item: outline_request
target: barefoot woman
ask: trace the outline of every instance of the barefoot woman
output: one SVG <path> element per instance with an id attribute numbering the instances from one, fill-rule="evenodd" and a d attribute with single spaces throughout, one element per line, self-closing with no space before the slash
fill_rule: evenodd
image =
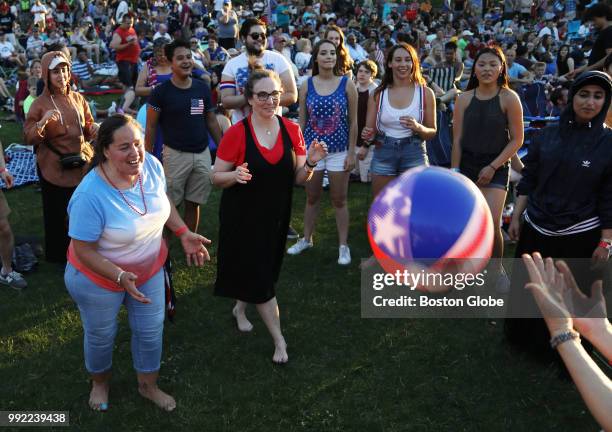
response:
<path id="1" fill-rule="evenodd" d="M 223 137 L 219 147 L 213 173 L 213 184 L 224 189 L 220 205 L 220 226 L 215 295 L 237 299 L 233 312 L 240 331 L 250 331 L 252 326 L 245 316 L 246 303 L 254 303 L 273 339 L 275 347 L 273 358 L 274 363 L 284 363 L 288 361 L 286 345 L 281 329 L 275 290 L 281 267 L 290 219 L 293 186 L 295 182 L 303 183 L 310 177 L 317 162 L 325 157 L 327 152 L 324 144 L 312 143 L 307 158 L 302 134 L 298 125 L 275 115 L 282 93 L 280 78 L 275 72 L 261 69 L 253 69 L 250 74 L 245 90 L 245 95 L 251 108 L 252 114 L 230 128 Z"/>
<path id="2" fill-rule="evenodd" d="M 84 349 L 85 365 L 92 378 L 92 387 L 89 403 L 92 409 L 103 411 L 108 409 L 109 382 L 115 336 L 117 331 L 117 316 L 122 305 L 126 306 L 132 335 L 131 348 L 134 368 L 137 373 L 139 393 L 168 412 L 176 407 L 175 400 L 157 387 L 161 356 L 164 315 L 164 264 L 168 251 L 161 235 L 165 225 L 179 237 L 189 264 L 203 265 L 209 254 L 203 244 L 210 242 L 203 237 L 190 231 L 166 196 L 166 184 L 162 166 L 153 156 L 145 152 L 140 125 L 129 116 L 116 114 L 101 125 L 98 135 L 97 154 L 100 164 L 86 175 L 76 190 L 69 204 L 69 234 L 72 239 L 69 249 L 65 278 L 67 289 L 79 308 L 84 332 Z"/>

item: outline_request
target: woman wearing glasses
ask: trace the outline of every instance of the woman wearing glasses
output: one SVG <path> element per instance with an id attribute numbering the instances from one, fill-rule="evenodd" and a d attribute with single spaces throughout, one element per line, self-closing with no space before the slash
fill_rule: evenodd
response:
<path id="1" fill-rule="evenodd" d="M 247 303 L 254 303 L 273 339 L 275 347 L 273 358 L 274 363 L 284 363 L 288 362 L 287 347 L 281 331 L 278 307 L 275 295 L 275 287 L 281 268 L 291 211 L 293 183 L 303 183 L 309 179 L 317 162 L 325 157 L 327 152 L 324 144 L 312 142 L 307 156 L 303 137 L 299 126 L 275 114 L 283 94 L 280 77 L 274 72 L 252 65 L 249 78 L 245 87 L 245 96 L 251 108 L 251 114 L 230 128 L 221 139 L 213 172 L 212 183 L 223 189 L 219 214 L 220 222 L 217 259 L 217 279 L 215 283 L 215 295 L 237 299 L 233 312 L 239 331 L 250 332 L 253 327 L 246 317 L 245 311 Z"/>

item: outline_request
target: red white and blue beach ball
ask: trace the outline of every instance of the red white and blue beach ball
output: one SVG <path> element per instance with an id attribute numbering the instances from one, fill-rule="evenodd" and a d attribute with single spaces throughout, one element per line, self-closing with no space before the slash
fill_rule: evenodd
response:
<path id="1" fill-rule="evenodd" d="M 368 236 L 376 258 L 385 270 L 393 273 L 419 263 L 431 269 L 441 270 L 444 263 L 455 260 L 469 264 L 470 272 L 479 272 L 485 267 L 491 255 L 493 243 L 493 225 L 490 211 L 483 195 L 467 177 L 447 169 L 438 167 L 419 167 L 409 170 L 386 186 L 378 195 L 371 206 L 368 217 Z M 453 266 L 457 270 L 456 261 Z"/>

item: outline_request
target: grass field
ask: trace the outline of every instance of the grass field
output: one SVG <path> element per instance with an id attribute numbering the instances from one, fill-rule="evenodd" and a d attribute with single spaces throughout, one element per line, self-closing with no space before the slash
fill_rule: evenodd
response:
<path id="1" fill-rule="evenodd" d="M 368 186 L 351 184 L 350 194 L 352 266 L 338 267 L 336 231 L 331 205 L 325 204 L 316 230 L 315 248 L 297 257 L 286 257 L 277 291 L 290 362 L 282 367 L 272 365 L 272 341 L 254 309 L 248 309 L 256 330 L 250 335 L 239 334 L 231 317 L 232 301 L 213 297 L 219 192 L 215 191 L 203 212 L 202 233 L 213 240 L 213 261 L 201 269 L 187 268 L 178 250 L 174 249 L 178 310 L 176 324 L 166 324 L 160 386 L 177 398 L 178 410 L 168 415 L 138 396 L 129 348 L 130 335 L 125 312 L 120 315 L 120 329 L 116 342 L 109 412 L 103 414 L 90 411 L 87 405 L 89 385 L 82 358 L 82 331 L 78 311 L 64 288 L 61 269 L 43 262 L 28 277 L 29 288 L 20 293 L 0 286 L 0 410 L 69 410 L 71 429 L 89 431 L 155 431 L 159 430 L 244 431 L 599 431 L 572 383 L 559 380 L 555 366 L 544 367 L 506 346 L 502 337 L 502 323 L 483 320 L 376 320 L 360 318 L 360 274 L 357 261 L 369 253 L 363 227 L 370 198 Z M 17 235 L 42 235 L 41 200 L 33 185 L 6 193 L 13 212 L 10 220 Z M 301 232 L 305 195 L 299 188 L 294 199 L 293 226 Z M 0 136 L 4 144 L 18 142 L 20 132 L 14 124 L 3 123 Z"/>

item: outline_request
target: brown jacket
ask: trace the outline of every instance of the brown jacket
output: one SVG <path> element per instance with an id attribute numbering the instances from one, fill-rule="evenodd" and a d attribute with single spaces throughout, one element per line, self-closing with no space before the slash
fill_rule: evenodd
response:
<path id="1" fill-rule="evenodd" d="M 48 52 L 41 59 L 42 77 L 45 83 L 44 91 L 32 104 L 27 116 L 24 128 L 25 142 L 35 147 L 37 162 L 43 178 L 51 184 L 62 187 L 76 187 L 90 168 L 90 163 L 85 164 L 82 168 L 72 169 L 63 169 L 59 161 L 59 156 L 50 150 L 46 143 L 51 143 L 61 154 L 81 152 L 89 162 L 93 156 L 93 149 L 89 142 L 94 135 L 94 121 L 87 103 L 83 97 L 69 88 L 66 94 L 51 94 L 50 88 L 48 67 L 54 57 L 59 56 L 66 57 L 60 52 Z M 59 121 L 49 121 L 40 135 L 36 124 L 44 115 L 47 111 L 54 109 L 60 110 L 61 116 Z M 65 63 L 70 64 L 67 59 Z"/>

